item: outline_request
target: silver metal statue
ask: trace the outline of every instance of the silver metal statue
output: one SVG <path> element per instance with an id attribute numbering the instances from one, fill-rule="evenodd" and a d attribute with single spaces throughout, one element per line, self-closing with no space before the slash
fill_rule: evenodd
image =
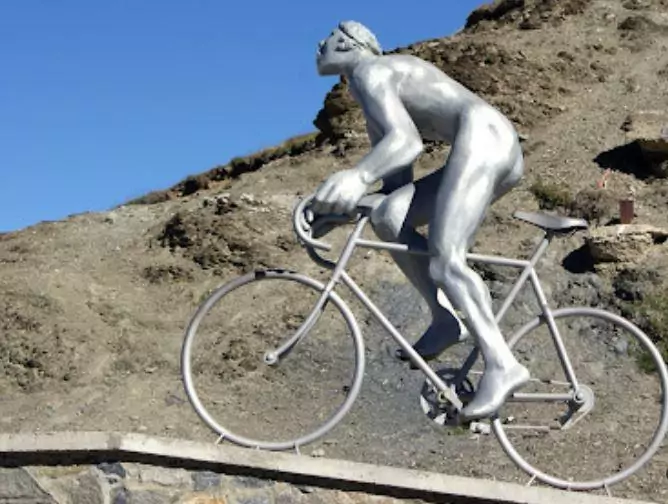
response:
<path id="1" fill-rule="evenodd" d="M 506 398 L 529 380 L 529 371 L 517 361 L 506 343 L 494 318 L 490 294 L 484 282 L 467 264 L 466 254 L 489 206 L 516 185 L 523 175 L 523 156 L 517 133 L 511 123 L 501 112 L 430 63 L 412 55 L 384 55 L 374 34 L 359 22 L 347 21 L 341 23 L 317 48 L 317 68 L 320 75 L 346 76 L 350 91 L 364 113 L 372 149 L 356 166 L 333 174 L 317 189 L 312 210 L 318 213 L 350 213 L 372 185 L 382 181 L 382 192 L 388 195 L 370 216 L 374 231 L 381 240 L 429 246 L 431 257 L 393 254 L 394 261 L 427 302 L 432 315 L 432 324 L 413 347 L 423 358 L 433 358 L 452 345 L 472 334 L 484 357 L 485 370 L 474 398 L 460 413 L 467 419 L 488 417 L 497 411 Z M 413 163 L 423 150 L 423 139 L 450 142 L 451 150 L 443 167 L 421 179 L 413 182 Z M 462 316 L 466 331 L 459 331 L 459 322 L 438 300 L 439 287 Z M 419 234 L 415 228 L 428 223 L 428 239 Z"/>

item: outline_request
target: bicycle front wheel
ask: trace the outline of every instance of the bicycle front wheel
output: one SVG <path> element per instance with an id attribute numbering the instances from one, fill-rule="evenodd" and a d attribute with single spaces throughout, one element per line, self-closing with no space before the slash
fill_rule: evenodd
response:
<path id="1" fill-rule="evenodd" d="M 219 287 L 206 298 L 192 317 L 186 331 L 181 354 L 182 377 L 187 395 L 197 414 L 218 436 L 218 442 L 226 440 L 242 446 L 271 450 L 297 449 L 322 437 L 338 424 L 351 407 L 360 391 L 365 363 L 364 348 L 359 328 L 350 309 L 336 293 L 330 292 L 316 318 L 309 319 L 322 296 L 324 285 L 316 280 L 291 271 L 272 269 L 249 273 Z M 312 322 L 300 340 L 277 363 L 271 364 L 264 360 L 267 354 L 275 351 L 289 341 L 307 319 Z"/>
<path id="2" fill-rule="evenodd" d="M 555 487 L 574 490 L 590 490 L 607 487 L 625 480 L 646 464 L 661 445 L 668 428 L 667 388 L 668 376 L 665 364 L 659 352 L 648 336 L 633 323 L 611 312 L 587 307 L 557 309 L 552 313 L 558 333 L 571 363 L 576 381 L 575 386 L 569 379 L 556 348 L 555 341 L 545 318 L 539 317 L 523 327 L 510 339 L 509 344 L 519 361 L 531 371 L 532 381 L 502 407 L 492 426 L 505 451 L 516 464 L 534 478 Z M 571 393 L 572 399 L 563 399 Z"/>

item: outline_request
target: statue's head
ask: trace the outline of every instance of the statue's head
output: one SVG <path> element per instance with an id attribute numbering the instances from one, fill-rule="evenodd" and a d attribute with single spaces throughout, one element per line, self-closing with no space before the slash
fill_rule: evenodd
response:
<path id="1" fill-rule="evenodd" d="M 362 58 L 382 54 L 382 49 L 375 36 L 370 30 L 360 23 L 355 21 L 344 21 L 339 24 L 337 28 L 333 30 L 329 37 L 321 41 L 318 46 L 317 59 L 317 67 L 319 75 L 341 75 L 352 69 Z"/>

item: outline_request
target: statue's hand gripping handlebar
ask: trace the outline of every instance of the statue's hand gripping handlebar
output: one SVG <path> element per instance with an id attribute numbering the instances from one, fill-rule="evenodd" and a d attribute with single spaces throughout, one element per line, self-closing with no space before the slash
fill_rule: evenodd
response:
<path id="1" fill-rule="evenodd" d="M 331 245 L 317 239 L 332 231 L 337 226 L 354 223 L 363 215 L 368 215 L 371 210 L 381 203 L 386 196 L 382 194 L 374 193 L 363 197 L 358 204 L 356 210 L 356 215 L 339 215 L 333 214 L 317 215 L 309 208 L 314 198 L 315 194 L 311 194 L 300 201 L 293 211 L 293 228 L 298 237 L 307 248 L 314 249 L 319 249 L 327 251 L 331 250 Z"/>

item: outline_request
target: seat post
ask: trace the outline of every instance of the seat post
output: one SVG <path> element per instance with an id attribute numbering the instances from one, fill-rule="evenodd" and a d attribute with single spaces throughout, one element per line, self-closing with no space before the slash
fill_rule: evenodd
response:
<path id="1" fill-rule="evenodd" d="M 530 261 L 532 267 L 536 265 L 538 261 L 550 244 L 555 235 L 555 233 L 551 231 L 545 231 L 544 235 L 540 241 L 536 246 L 533 252 L 530 257 Z"/>

